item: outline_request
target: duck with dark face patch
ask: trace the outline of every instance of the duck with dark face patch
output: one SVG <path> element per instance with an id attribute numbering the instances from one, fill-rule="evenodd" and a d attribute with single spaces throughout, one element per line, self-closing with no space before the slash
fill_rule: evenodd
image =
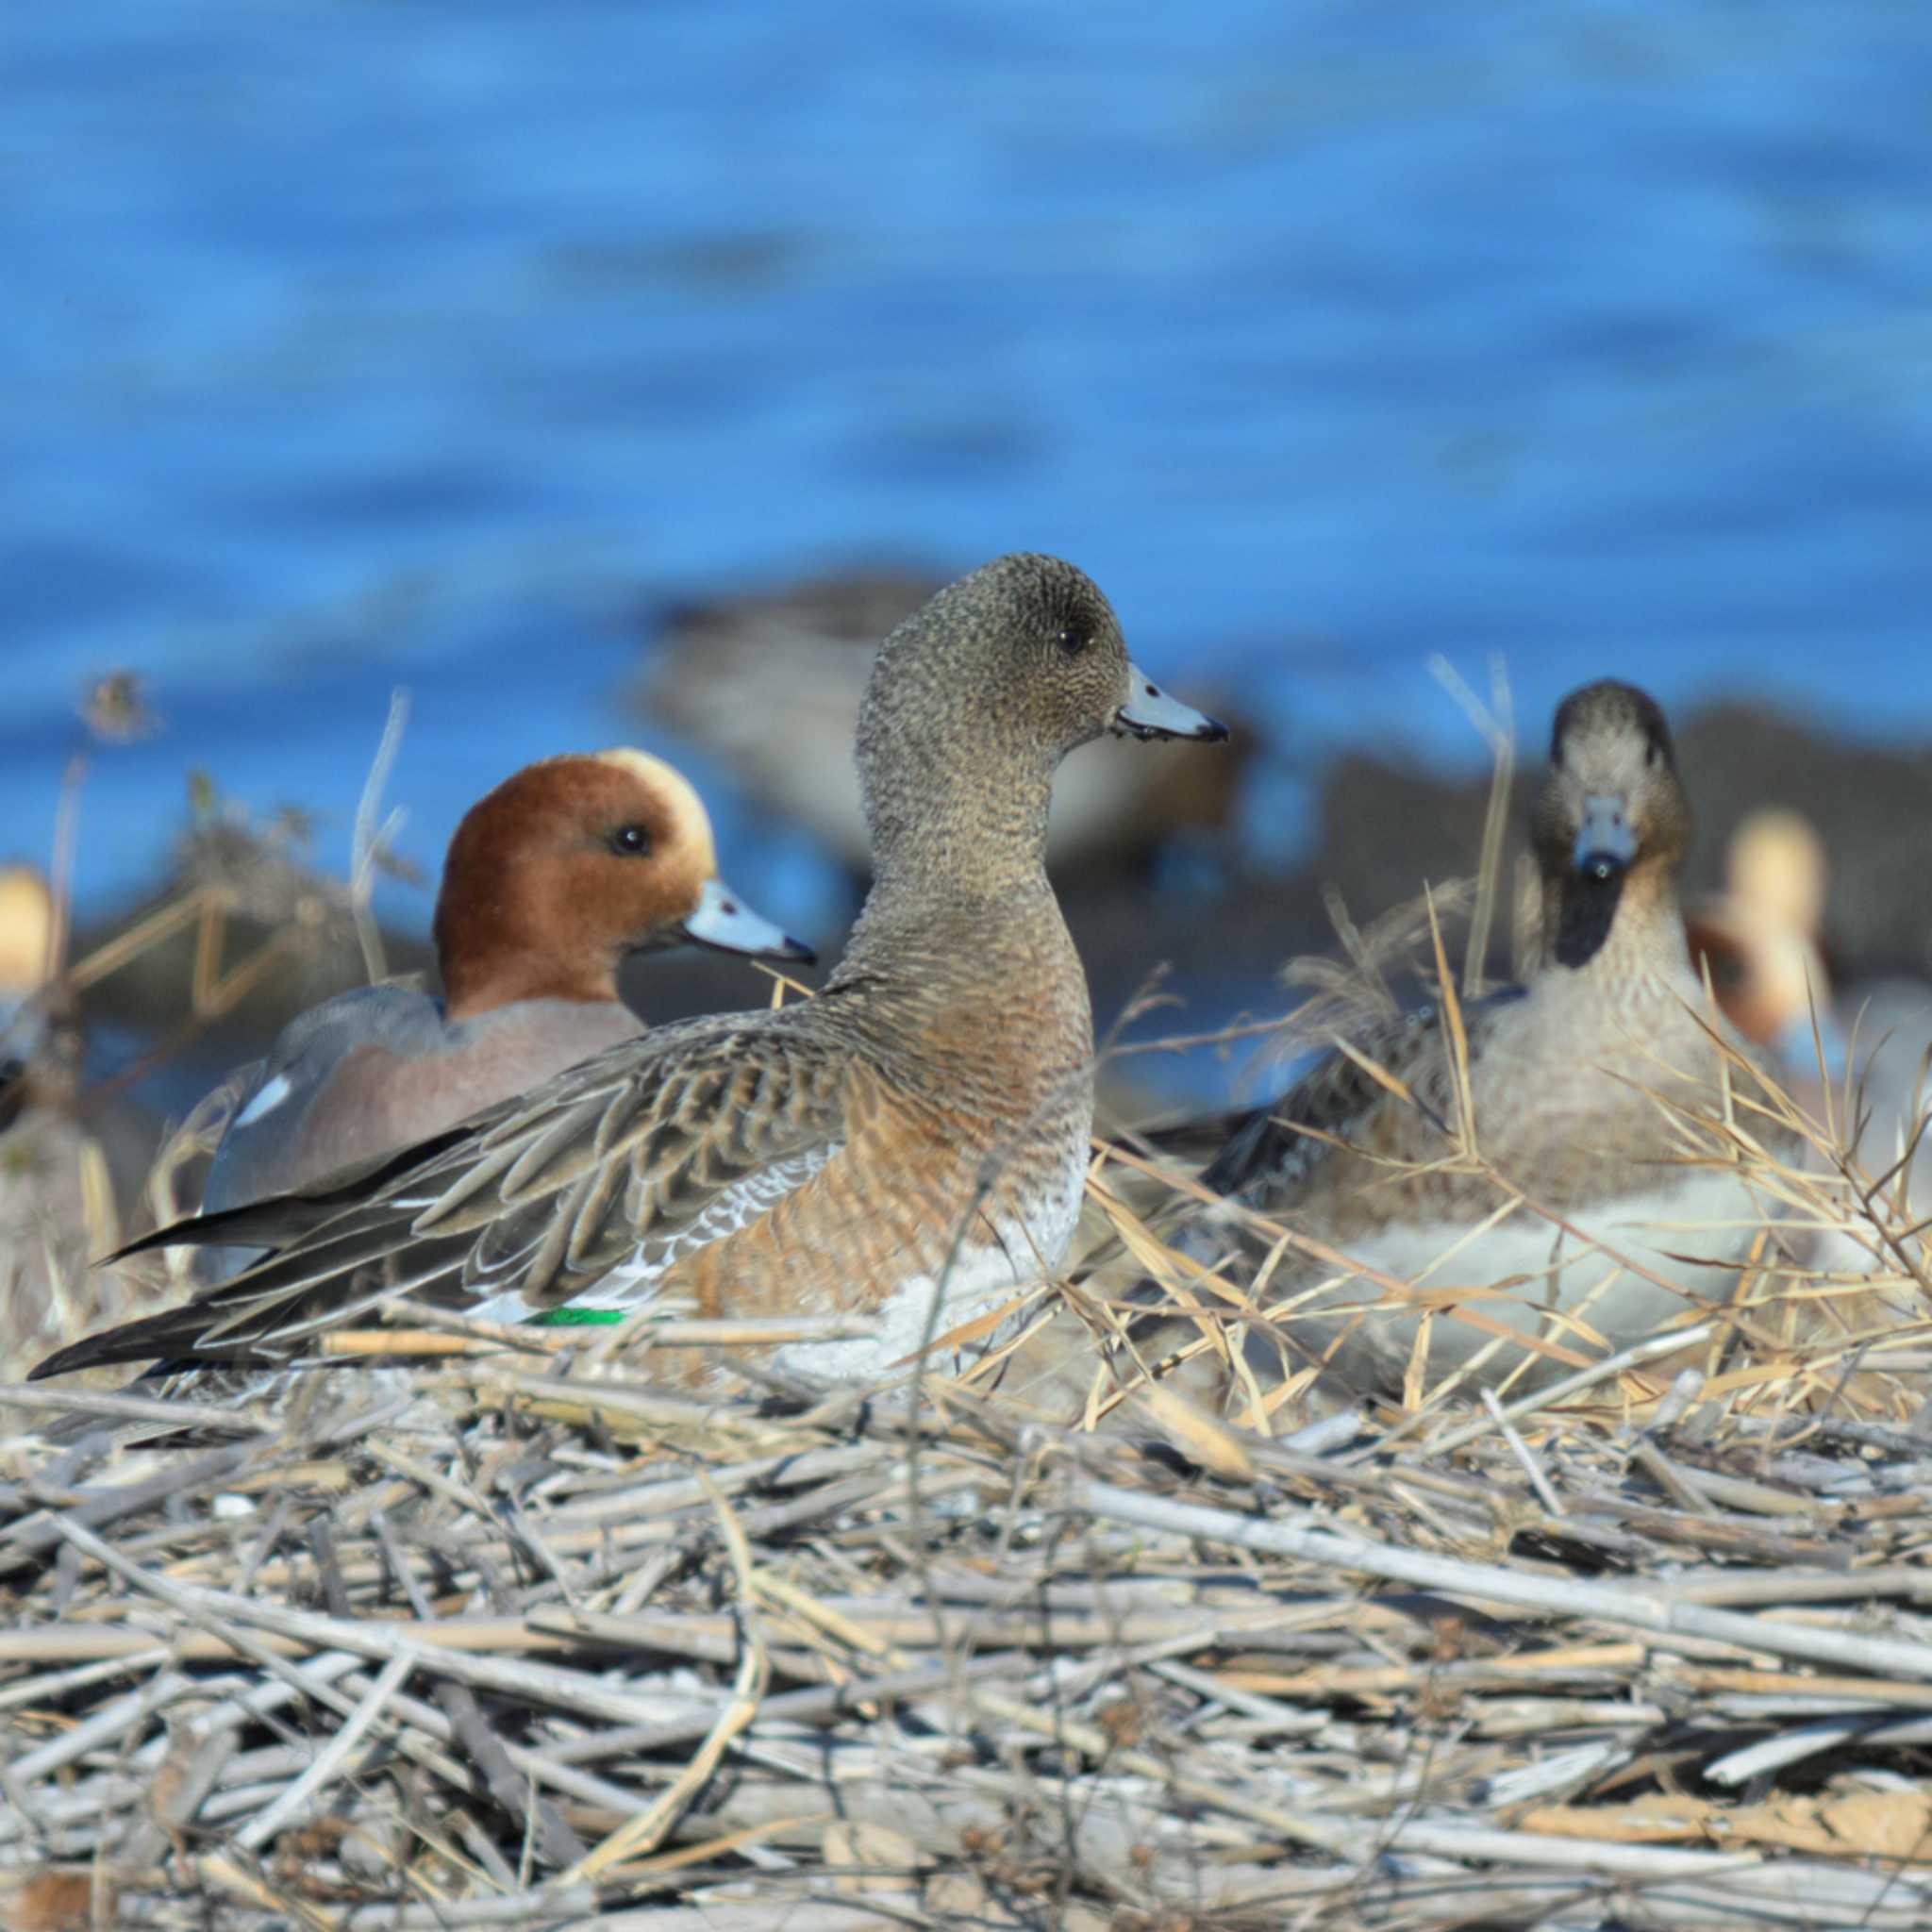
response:
<path id="1" fill-rule="evenodd" d="M 1671 1109 L 1715 1118 L 1725 1106 L 1726 1047 L 1748 1058 L 1749 1045 L 1713 1016 L 1690 962 L 1677 891 L 1690 821 L 1663 714 L 1652 699 L 1630 685 L 1607 680 L 1572 692 L 1556 714 L 1549 772 L 1531 817 L 1543 908 L 1542 956 L 1527 981 L 1466 1007 L 1468 1097 L 1479 1163 L 1454 1158 L 1462 1100 L 1452 1040 L 1437 1008 L 1403 1015 L 1352 1043 L 1402 1085 L 1395 1091 L 1338 1052 L 1273 1105 L 1239 1122 L 1204 1178 L 1209 1186 L 1349 1256 L 1366 1277 L 1320 1295 L 1312 1321 L 1307 1297 L 1335 1269 L 1275 1255 L 1271 1299 L 1304 1298 L 1282 1333 L 1334 1351 L 1333 1365 L 1357 1389 L 1400 1385 L 1418 1345 L 1420 1307 L 1433 1310 L 1424 1350 L 1432 1371 L 1469 1363 L 1489 1382 L 1525 1366 L 1534 1382 L 1644 1339 L 1671 1320 L 1728 1299 L 1764 1214 L 1725 1164 L 1691 1159 Z M 1273 1238 L 1209 1215 L 1180 1237 L 1198 1259 L 1270 1260 Z M 1412 1284 L 1407 1297 L 1367 1278 Z"/>
<path id="2" fill-rule="evenodd" d="M 1550 773 L 1532 816 L 1532 836 L 1542 881 L 1544 941 L 1552 963 L 1571 969 L 1588 968 L 1620 927 L 1626 941 L 1644 947 L 1658 938 L 1649 930 L 1674 894 L 1690 835 L 1690 810 L 1677 776 L 1670 734 L 1661 710 L 1648 695 L 1626 684 L 1605 680 L 1573 692 L 1558 708 L 1552 734 Z M 1619 956 L 1607 962 L 1612 972 L 1640 962 Z"/>

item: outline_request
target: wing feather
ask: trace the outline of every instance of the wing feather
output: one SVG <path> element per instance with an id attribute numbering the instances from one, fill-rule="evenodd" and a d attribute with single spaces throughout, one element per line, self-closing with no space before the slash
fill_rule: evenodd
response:
<path id="1" fill-rule="evenodd" d="M 1205 1186 L 1265 1210 L 1292 1207 L 1337 1152 L 1331 1142 L 1358 1143 L 1382 1109 L 1406 1104 L 1350 1055 L 1332 1049 L 1276 1101 L 1237 1119 L 1219 1153 L 1202 1174 Z M 1441 1008 L 1432 1004 L 1368 1026 L 1350 1040 L 1359 1055 L 1409 1087 L 1421 1104 L 1428 1106 L 1430 1086 L 1446 1065 Z M 1523 988 L 1511 986 L 1464 1006 L 1472 1055 L 1501 1012 L 1523 996 Z"/>
<path id="2" fill-rule="evenodd" d="M 42 1365 L 37 1374 L 153 1356 L 286 1359 L 305 1341 L 402 1287 L 460 1307 L 515 1290 L 534 1307 L 567 1303 L 619 1268 L 645 1278 L 694 1249 L 749 1224 L 818 1171 L 844 1141 L 847 1052 L 794 1008 L 691 1024 L 611 1048 L 515 1100 L 480 1114 L 412 1159 L 406 1151 L 361 1179 L 331 1176 L 302 1196 L 253 1206 L 249 1228 L 273 1253 L 178 1310 L 82 1341 Z M 196 1239 L 192 1222 L 166 1232 L 166 1241 Z"/>

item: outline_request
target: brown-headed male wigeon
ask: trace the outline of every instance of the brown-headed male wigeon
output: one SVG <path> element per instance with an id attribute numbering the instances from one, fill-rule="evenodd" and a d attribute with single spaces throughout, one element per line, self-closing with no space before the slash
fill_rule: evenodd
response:
<path id="1" fill-rule="evenodd" d="M 618 993 L 618 968 L 627 956 L 690 941 L 758 956 L 807 960 L 810 951 L 754 912 L 719 879 L 710 819 L 692 787 L 670 764 L 629 747 L 543 759 L 517 771 L 467 811 L 448 846 L 433 923 L 441 997 L 391 983 L 360 988 L 331 997 L 292 1020 L 244 1079 L 204 1186 L 203 1212 L 217 1212 L 302 1188 L 321 1176 L 419 1142 L 645 1029 Z M 222 1250 L 214 1273 L 229 1273 L 251 1255 Z"/>
<path id="2" fill-rule="evenodd" d="M 786 1366 L 844 1377 L 871 1377 L 917 1350 L 923 1337 L 1054 1269 L 1077 1219 L 1093 1109 L 1093 1042 L 1087 986 L 1042 862 L 1053 775 L 1063 755 L 1105 734 L 1215 740 L 1224 728 L 1161 691 L 1130 663 L 1114 613 L 1096 586 L 1068 562 L 1012 554 L 958 579 L 891 633 L 878 652 L 858 726 L 857 750 L 874 853 L 874 882 L 845 955 L 820 996 L 774 1009 L 701 1019 L 624 1041 L 431 1144 L 311 1191 L 165 1230 L 158 1241 L 258 1240 L 276 1253 L 170 1314 L 104 1334 L 41 1365 L 42 1375 L 108 1360 L 282 1361 L 398 1287 L 500 1318 L 608 1320 L 664 1294 L 689 1299 L 703 1314 L 859 1312 L 875 1318 L 873 1335 L 790 1352 Z"/>

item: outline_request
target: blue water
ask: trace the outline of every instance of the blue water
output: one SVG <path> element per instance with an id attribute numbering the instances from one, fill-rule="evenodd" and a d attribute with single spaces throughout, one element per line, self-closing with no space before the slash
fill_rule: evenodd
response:
<path id="1" fill-rule="evenodd" d="M 668 4 L 291 0 L 276 4 L 8 7 L 0 37 L 0 853 L 44 857 L 82 676 L 123 665 L 142 672 L 167 733 L 94 758 L 82 814 L 80 898 L 98 910 L 148 878 L 178 821 L 190 765 L 256 810 L 291 798 L 325 813 L 320 857 L 335 866 L 392 686 L 414 702 L 389 796 L 408 810 L 401 846 L 429 872 L 465 803 L 526 758 L 626 737 L 678 750 L 614 706 L 639 648 L 625 617 L 661 593 L 719 590 L 880 549 L 966 566 L 1010 546 L 1061 550 L 1109 590 L 1141 661 L 1175 686 L 1234 687 L 1299 774 L 1339 742 L 1393 738 L 1439 759 L 1480 760 L 1479 741 L 1424 666 L 1440 650 L 1479 685 L 1503 652 L 1530 741 L 1564 687 L 1606 672 L 1649 683 L 1670 706 L 1740 687 L 1876 737 L 1932 734 L 1932 10 L 1924 0 L 1224 0 L 1213 6 Z M 740 886 L 789 924 L 824 915 L 824 871 L 735 802 L 726 774 L 697 760 Z M 1249 831 L 1264 853 L 1293 852 L 1303 791 L 1278 774 L 1257 788 Z M 385 912 L 422 924 L 424 896 L 390 887 Z"/>

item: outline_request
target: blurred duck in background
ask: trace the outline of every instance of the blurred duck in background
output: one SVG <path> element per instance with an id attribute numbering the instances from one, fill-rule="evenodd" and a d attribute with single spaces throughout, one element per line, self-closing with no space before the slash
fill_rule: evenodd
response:
<path id="1" fill-rule="evenodd" d="M 1925 1079 L 1927 1053 L 1932 1050 L 1932 983 L 1893 976 L 1838 991 L 1824 935 L 1829 863 L 1824 840 L 1802 813 L 1766 807 L 1740 822 L 1727 848 L 1725 891 L 1695 907 L 1687 922 L 1693 958 L 1707 964 L 1718 1004 L 1740 1030 L 1775 1055 L 1781 1075 L 1801 1104 L 1822 1118 L 1826 1082 L 1833 1088 L 1834 1119 L 1848 1120 L 1857 1133 L 1856 1155 L 1870 1175 L 1882 1176 L 1901 1163 L 1920 1216 L 1932 1212 L 1932 1137 L 1925 1121 L 1932 1087 Z"/>
<path id="2" fill-rule="evenodd" d="M 70 1016 L 57 1013 L 52 968 L 55 919 L 53 894 L 42 874 L 25 865 L 0 866 L 0 1131 L 12 1124 L 35 1101 L 72 1099 L 75 1053 Z"/>
<path id="3" fill-rule="evenodd" d="M 44 874 L 26 865 L 0 867 L 0 1381 L 17 1380 L 45 1349 L 133 1311 L 135 1294 L 123 1270 L 92 1270 L 90 1261 L 120 1239 L 115 1191 L 102 1147 L 76 1117 L 83 1041 L 73 1005 L 54 970 L 58 946 L 55 897 Z"/>
<path id="4" fill-rule="evenodd" d="M 1820 942 L 1825 887 L 1824 841 L 1802 814 L 1770 807 L 1749 814 L 1737 827 L 1726 852 L 1724 891 L 1690 907 L 1686 924 L 1693 962 L 1707 969 L 1719 1008 L 1745 1037 L 1771 1051 L 1786 1079 L 1817 1082 L 1822 1073 L 1834 1077 L 1843 1070 L 1843 1043 L 1833 1005 L 1832 979 Z"/>

